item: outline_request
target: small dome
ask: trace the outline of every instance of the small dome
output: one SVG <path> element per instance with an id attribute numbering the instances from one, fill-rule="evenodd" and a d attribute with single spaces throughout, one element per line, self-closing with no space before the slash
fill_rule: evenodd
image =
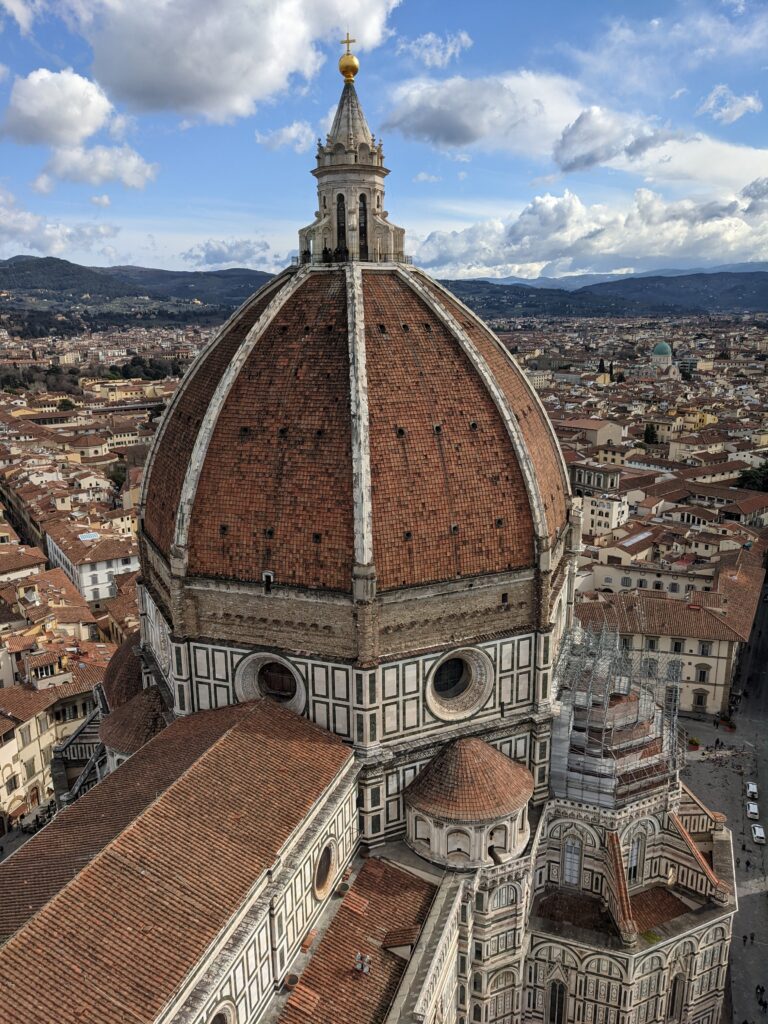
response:
<path id="1" fill-rule="evenodd" d="M 448 745 L 436 756 L 407 789 L 406 800 L 413 808 L 443 821 L 473 823 L 496 821 L 514 815 L 525 806 L 533 794 L 534 784 L 530 772 L 522 765 L 511 760 L 482 740 L 475 738 L 465 738 Z"/>
<path id="2" fill-rule="evenodd" d="M 110 711 L 116 710 L 142 691 L 142 663 L 136 652 L 140 643 L 139 630 L 130 634 L 111 658 L 104 675 L 103 688 Z"/>
<path id="3" fill-rule="evenodd" d="M 653 355 L 667 356 L 672 355 L 672 350 L 669 344 L 664 341 L 659 341 L 654 347 L 652 351 Z"/>

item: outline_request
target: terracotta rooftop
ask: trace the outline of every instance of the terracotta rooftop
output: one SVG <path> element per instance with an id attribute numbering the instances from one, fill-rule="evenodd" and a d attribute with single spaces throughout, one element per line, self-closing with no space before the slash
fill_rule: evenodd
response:
<path id="1" fill-rule="evenodd" d="M 147 1024 L 153 1022 L 315 804 L 353 756 L 337 737 L 268 701 L 260 700 L 178 719 L 0 865 L 0 935 L 6 942 L 0 950 L 0 984 L 15 1024 Z M 40 958 L 37 951 L 48 946 L 53 933 L 64 937 L 53 956 Z M 210 784 L 226 795 L 226 800 L 211 814 Z M 27 984 L 24 966 L 36 962 L 36 985 Z"/>
<path id="2" fill-rule="evenodd" d="M 426 918 L 437 889 L 429 882 L 380 859 L 369 859 L 365 863 L 301 976 L 299 987 L 291 994 L 277 1024 L 382 1024 L 407 966 L 408 961 L 383 947 L 401 942 L 406 946 L 414 941 Z M 353 969 L 357 952 L 371 957 L 371 971 L 365 975 Z"/>
<path id="3" fill-rule="evenodd" d="M 157 685 L 152 685 L 137 694 L 127 702 L 101 719 L 99 733 L 101 741 L 109 748 L 121 754 L 133 754 L 167 726 L 165 718 L 168 709 Z"/>
<path id="4" fill-rule="evenodd" d="M 475 738 L 464 738 L 447 745 L 437 754 L 406 790 L 406 801 L 416 809 L 447 821 L 478 822 L 493 821 L 514 814 L 525 806 L 533 793 L 533 779 L 527 768 L 510 759 L 482 740 Z"/>
<path id="5" fill-rule="evenodd" d="M 166 558 L 173 538 L 185 473 L 196 444 L 202 467 L 185 511 L 188 575 L 261 581 L 263 570 L 275 572 L 275 584 L 350 592 L 357 540 L 354 532 L 358 463 L 370 465 L 370 542 L 379 591 L 534 566 L 535 510 L 540 509 L 540 531 L 551 539 L 565 527 L 568 482 L 551 425 L 527 379 L 487 327 L 449 293 L 419 271 L 361 270 L 361 307 L 349 312 L 345 271 L 313 267 L 273 280 L 242 309 L 185 378 L 160 430 L 147 473 L 144 532 Z M 364 357 L 354 372 L 363 370 L 368 416 L 362 417 L 350 389 L 350 325 L 363 327 Z M 278 289 L 296 288 L 262 328 L 257 345 L 246 348 L 243 340 Z M 234 361 L 239 366 L 219 407 L 210 405 L 216 387 Z M 359 419 L 368 435 L 357 439 Z"/>
<path id="6" fill-rule="evenodd" d="M 631 905 L 632 915 L 640 933 L 646 932 L 689 911 L 689 907 L 671 891 L 663 886 L 656 886 L 631 896 Z"/>
<path id="7" fill-rule="evenodd" d="M 110 711 L 114 711 L 140 692 L 142 688 L 142 671 L 140 658 L 134 653 L 140 642 L 139 630 L 136 630 L 122 643 L 110 661 L 102 683 Z"/>

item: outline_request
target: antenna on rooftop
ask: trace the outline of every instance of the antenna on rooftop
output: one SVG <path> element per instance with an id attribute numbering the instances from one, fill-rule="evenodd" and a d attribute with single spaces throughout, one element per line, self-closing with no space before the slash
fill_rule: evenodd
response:
<path id="1" fill-rule="evenodd" d="M 365 955 L 358 951 L 355 955 L 355 970 L 364 974 L 369 974 L 371 969 L 371 958 L 369 955 Z"/>

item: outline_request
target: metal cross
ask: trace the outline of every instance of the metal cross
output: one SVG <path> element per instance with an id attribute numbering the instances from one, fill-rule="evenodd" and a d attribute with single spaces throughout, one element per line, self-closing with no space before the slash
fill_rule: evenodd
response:
<path id="1" fill-rule="evenodd" d="M 344 40 L 340 41 L 342 45 L 346 45 L 346 53 L 349 54 L 350 52 L 350 45 L 356 41 L 356 39 L 350 38 L 348 30 L 346 36 Z"/>

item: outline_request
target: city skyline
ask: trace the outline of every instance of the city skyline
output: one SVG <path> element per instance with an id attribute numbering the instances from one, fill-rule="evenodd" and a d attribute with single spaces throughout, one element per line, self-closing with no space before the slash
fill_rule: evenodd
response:
<path id="1" fill-rule="evenodd" d="M 524 276 L 712 265 L 765 258 L 768 247 L 768 157 L 762 101 L 768 6 L 744 0 L 654 4 L 642 10 L 607 14 L 600 4 L 581 5 L 578 11 L 553 1 L 519 14 L 486 1 L 473 6 L 367 0 L 351 10 L 337 0 L 314 3 L 222 3 L 212 12 L 195 0 L 163 4 L 0 0 L 0 258 L 22 253 L 54 255 L 93 265 L 132 263 L 184 269 L 217 269 L 235 265 L 275 271 L 296 252 L 296 230 L 311 219 L 316 200 L 309 174 L 317 138 L 324 135 L 342 84 L 333 68 L 348 26 L 363 68 L 357 85 L 374 131 L 384 138 L 389 210 L 406 229 L 406 246 L 422 265 L 439 276 Z"/>

